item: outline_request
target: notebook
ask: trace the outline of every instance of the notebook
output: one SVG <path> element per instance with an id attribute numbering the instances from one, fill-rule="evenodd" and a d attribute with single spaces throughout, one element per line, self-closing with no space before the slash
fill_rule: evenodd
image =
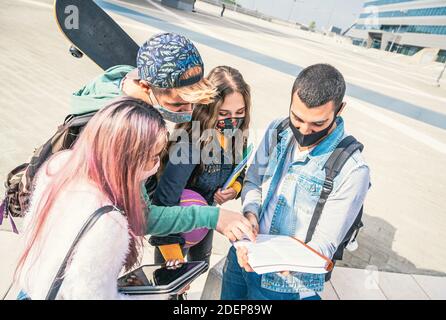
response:
<path id="1" fill-rule="evenodd" d="M 289 236 L 279 235 L 273 235 L 259 234 L 256 239 L 256 243 L 246 239 L 241 240 L 233 243 L 234 247 L 245 246 L 248 250 L 248 262 L 255 272 L 259 274 L 286 271 L 292 271 L 317 274 L 324 274 L 330 271 L 333 267 L 332 261 L 319 253 L 298 239 Z"/>
<path id="2" fill-rule="evenodd" d="M 252 144 L 250 144 L 247 148 L 247 150 L 245 150 L 243 159 L 235 168 L 227 180 L 224 184 L 222 188 L 222 190 L 224 190 L 230 187 L 240 175 L 243 170 L 247 165 L 248 162 L 250 158 L 253 153 L 253 149 L 254 149 Z"/>

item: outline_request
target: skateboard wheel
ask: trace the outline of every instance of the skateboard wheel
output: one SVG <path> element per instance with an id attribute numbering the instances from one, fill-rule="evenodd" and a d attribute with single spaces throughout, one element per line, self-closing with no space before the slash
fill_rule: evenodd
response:
<path id="1" fill-rule="evenodd" d="M 81 58 L 83 57 L 83 53 L 78 49 L 75 46 L 71 45 L 69 49 L 69 51 L 73 57 L 77 58 Z"/>

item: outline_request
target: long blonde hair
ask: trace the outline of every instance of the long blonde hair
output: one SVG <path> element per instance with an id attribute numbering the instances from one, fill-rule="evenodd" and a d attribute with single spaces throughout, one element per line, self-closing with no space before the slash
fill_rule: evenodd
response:
<path id="1" fill-rule="evenodd" d="M 197 104 L 208 104 L 212 102 L 217 94 L 217 92 L 215 88 L 209 80 L 204 78 L 196 83 L 191 85 L 177 88 L 171 88 L 165 89 L 161 88 L 153 87 L 153 91 L 155 95 L 170 95 L 175 92 L 184 100 L 190 103 Z M 195 66 L 187 70 L 181 75 L 180 80 L 186 80 L 190 78 L 201 74 L 203 69 L 199 66 Z"/>
<path id="2" fill-rule="evenodd" d="M 211 103 L 207 104 L 199 104 L 195 106 L 192 116 L 192 122 L 178 124 L 175 129 L 185 130 L 191 139 L 192 135 L 192 125 L 194 121 L 198 121 L 200 125 L 200 132 L 202 133 L 209 129 L 215 129 L 217 123 L 219 110 L 223 103 L 226 97 L 234 93 L 241 93 L 246 107 L 244 121 L 239 129 L 246 134 L 243 135 L 244 140 L 242 145 L 246 146 L 247 138 L 247 131 L 249 128 L 250 122 L 251 96 L 250 87 L 245 81 L 242 75 L 237 69 L 227 66 L 218 66 L 211 70 L 206 79 L 215 87 L 217 94 Z M 212 141 L 212 136 L 207 139 L 201 139 L 195 142 L 201 151 L 204 146 Z M 165 164 L 168 158 L 168 152 L 177 141 L 170 141 L 166 152 L 163 157 L 163 164 Z M 243 152 L 243 150 L 236 150 L 236 145 L 233 143 L 232 150 L 233 159 L 236 159 L 236 152 Z M 202 172 L 204 168 L 204 164 L 200 161 L 198 172 Z M 158 174 L 163 174 L 161 169 Z"/>

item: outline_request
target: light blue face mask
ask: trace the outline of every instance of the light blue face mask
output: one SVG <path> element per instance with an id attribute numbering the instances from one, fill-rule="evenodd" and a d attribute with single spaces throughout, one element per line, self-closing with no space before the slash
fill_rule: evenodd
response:
<path id="1" fill-rule="evenodd" d="M 154 105 L 154 106 L 161 114 L 164 119 L 168 121 L 176 123 L 180 123 L 191 122 L 192 120 L 192 113 L 190 112 L 174 112 L 167 109 L 158 104 L 159 105 Z"/>
<path id="2" fill-rule="evenodd" d="M 180 123 L 191 122 L 192 120 L 192 112 L 175 112 L 171 111 L 164 107 L 159 104 L 158 100 L 154 94 L 152 95 L 154 96 L 157 103 L 154 105 L 150 94 L 149 95 L 150 99 L 152 102 L 153 107 L 157 109 L 161 114 L 164 119 L 164 120 L 169 121 L 175 123 Z"/>

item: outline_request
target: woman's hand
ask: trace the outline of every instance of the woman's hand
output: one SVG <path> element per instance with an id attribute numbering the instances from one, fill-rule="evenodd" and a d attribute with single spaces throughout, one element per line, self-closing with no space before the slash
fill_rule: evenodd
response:
<path id="1" fill-rule="evenodd" d="M 180 260 L 176 259 L 178 260 L 167 260 L 165 264 L 166 264 L 167 269 L 172 270 L 174 270 L 180 268 L 185 261 L 183 260 L 185 259 Z M 189 284 L 181 290 L 178 294 L 179 295 L 186 293 L 189 289 L 190 291 L 190 284 Z"/>
<path id="2" fill-rule="evenodd" d="M 248 257 L 247 255 L 248 251 L 246 247 L 237 247 L 236 253 L 237 255 L 237 259 L 238 263 L 242 269 L 243 268 L 246 272 L 254 272 L 254 271 L 248 262 Z"/>
<path id="3" fill-rule="evenodd" d="M 178 260 L 178 259 L 176 260 L 167 260 L 165 263 L 166 267 L 169 269 L 176 269 L 180 267 L 185 262 L 183 258 L 183 260 Z"/>
<path id="4" fill-rule="evenodd" d="M 222 190 L 219 188 L 216 193 L 215 191 L 214 197 L 214 201 L 218 204 L 220 205 L 230 200 L 232 200 L 236 198 L 237 194 L 236 190 L 235 190 L 231 187 L 224 190 Z"/>

